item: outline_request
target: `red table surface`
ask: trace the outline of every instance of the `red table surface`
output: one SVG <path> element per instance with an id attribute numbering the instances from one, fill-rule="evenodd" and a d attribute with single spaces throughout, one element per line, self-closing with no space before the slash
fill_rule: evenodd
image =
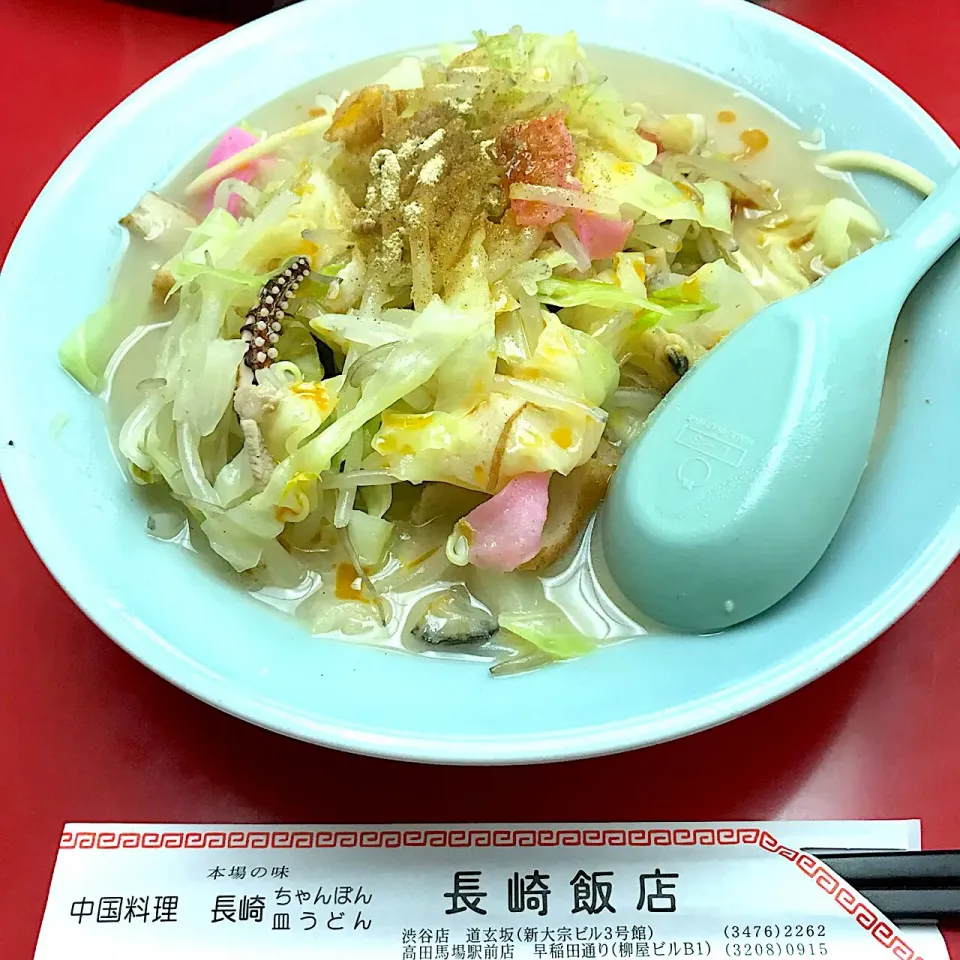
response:
<path id="1" fill-rule="evenodd" d="M 833 673 L 771 707 L 722 727 L 675 743 L 610 758 L 541 767 L 482 769 L 425 767 L 350 756 L 282 738 L 219 713 L 167 684 L 119 649 L 80 613 L 45 570 L 3 499 L 0 503 L 0 601 L 4 614 L 0 698 L 0 958 L 31 958 L 61 828 L 65 820 L 278 822 L 531 821 L 922 817 L 927 846 L 960 846 L 960 753 L 955 742 L 960 720 L 960 567 L 955 566 L 917 607 L 877 642 Z M 224 31 L 225 27 L 95 0 L 2 0 L 0 7 L 2 117 L 0 251 L 6 251 L 19 222 L 48 176 L 87 130 L 135 87 L 180 56 Z M 776 8 L 847 46 L 886 73 L 928 109 L 956 138 L 960 131 L 960 92 L 954 74 L 960 11 L 951 0 L 917 0 L 906 8 L 897 0 L 778 0 Z"/>

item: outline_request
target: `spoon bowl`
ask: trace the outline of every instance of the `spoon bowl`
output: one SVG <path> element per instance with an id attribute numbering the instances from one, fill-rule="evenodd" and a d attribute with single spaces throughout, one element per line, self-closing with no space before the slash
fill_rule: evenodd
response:
<path id="1" fill-rule="evenodd" d="M 902 304 L 919 279 L 960 235 L 960 174 L 955 172 L 892 236 L 831 273 L 800 294 L 772 304 L 732 334 L 689 372 L 658 407 L 616 471 L 599 524 L 607 565 L 621 592 L 647 615 L 675 629 L 708 634 L 763 613 L 795 588 L 820 560 L 844 518 L 863 474 L 876 426 L 891 334 Z"/>

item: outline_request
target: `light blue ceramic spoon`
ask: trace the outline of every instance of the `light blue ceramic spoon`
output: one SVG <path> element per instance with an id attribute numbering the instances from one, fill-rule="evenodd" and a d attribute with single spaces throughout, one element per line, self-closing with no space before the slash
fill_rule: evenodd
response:
<path id="1" fill-rule="evenodd" d="M 622 593 L 647 615 L 675 629 L 704 633 L 722 629 L 761 613 L 792 591 L 820 560 L 847 511 L 864 470 L 876 426 L 889 344 L 900 308 L 917 282 L 960 235 L 960 173 L 956 172 L 891 237 L 838 269 L 804 292 L 767 307 L 697 364 L 659 405 L 617 469 L 600 518 L 601 541 L 609 571 Z"/>

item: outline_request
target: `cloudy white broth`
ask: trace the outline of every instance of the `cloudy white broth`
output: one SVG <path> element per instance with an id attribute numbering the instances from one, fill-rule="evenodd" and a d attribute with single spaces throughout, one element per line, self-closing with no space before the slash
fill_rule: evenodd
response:
<path id="1" fill-rule="evenodd" d="M 845 176 L 822 168 L 823 144 L 746 94 L 698 73 L 644 57 L 516 31 L 468 45 L 382 57 L 328 74 L 268 104 L 226 131 L 211 131 L 211 146 L 122 220 L 130 235 L 111 300 L 62 346 L 62 363 L 86 388 L 103 395 L 118 461 L 142 494 L 147 533 L 189 546 L 258 598 L 294 615 L 324 643 L 334 637 L 438 656 L 486 659 L 497 675 L 530 669 L 657 629 L 627 608 L 605 576 L 589 526 L 622 451 L 664 395 L 728 333 L 771 301 L 798 291 L 881 238 L 882 229 Z"/>

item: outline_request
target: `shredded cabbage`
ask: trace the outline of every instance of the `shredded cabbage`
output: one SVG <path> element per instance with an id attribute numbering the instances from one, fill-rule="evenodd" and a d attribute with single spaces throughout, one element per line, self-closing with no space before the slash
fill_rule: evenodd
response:
<path id="1" fill-rule="evenodd" d="M 208 263 L 202 263 L 184 258 L 179 258 L 169 264 L 168 268 L 175 279 L 175 283 L 168 296 L 174 294 L 182 286 L 205 275 L 230 282 L 253 291 L 259 290 L 267 279 L 269 275 L 253 275 L 239 271 L 217 268 Z"/>
<path id="2" fill-rule="evenodd" d="M 608 82 L 597 84 L 583 85 L 571 91 L 566 100 L 570 108 L 567 122 L 571 129 L 582 128 L 584 132 L 604 143 L 623 159 L 645 165 L 654 161 L 657 155 L 657 145 L 637 134 L 637 115 L 627 113 L 622 102 Z"/>
<path id="3" fill-rule="evenodd" d="M 871 239 L 878 239 L 883 232 L 877 219 L 864 207 L 842 198 L 833 198 L 825 204 L 816 220 L 816 225 L 812 240 L 813 246 L 828 267 L 835 268 L 850 259 L 853 240 L 851 234 L 856 233 Z"/>
<path id="4" fill-rule="evenodd" d="M 711 336 L 716 335 L 713 343 L 702 345 L 711 346 L 764 307 L 767 303 L 743 274 L 735 270 L 723 261 L 718 260 L 704 265 L 692 275 L 691 282 L 698 288 L 701 306 L 707 305 L 700 322 L 709 328 Z M 667 291 L 660 291 L 662 297 Z"/>
<path id="5" fill-rule="evenodd" d="M 393 534 L 394 525 L 387 521 L 358 510 L 351 510 L 347 527 L 352 542 L 362 566 L 376 568 L 380 566 Z"/>
<path id="6" fill-rule="evenodd" d="M 667 314 L 668 310 L 647 297 L 639 296 L 614 284 L 591 280 L 562 279 L 553 277 L 538 283 L 538 291 L 542 302 L 562 307 L 571 307 L 584 304 L 611 309 L 622 309 L 647 310 L 656 314 Z"/>
<path id="7" fill-rule="evenodd" d="M 610 198 L 623 207 L 652 215 L 659 220 L 690 220 L 703 226 L 726 233 L 732 232 L 731 195 L 727 185 L 716 180 L 705 179 L 696 183 L 696 189 L 702 197 L 701 203 L 693 192 L 655 174 L 640 163 L 625 160 L 606 150 L 587 149 L 580 158 L 576 174 L 585 191 Z"/>
<path id="8" fill-rule="evenodd" d="M 202 365 L 195 375 L 188 380 L 189 390 L 182 390 L 175 401 L 174 419 L 193 422 L 200 437 L 208 436 L 216 428 L 232 400 L 236 385 L 237 372 L 247 348 L 242 340 L 225 340 L 217 338 L 210 341 L 204 347 Z"/>
<path id="9" fill-rule="evenodd" d="M 275 460 L 280 461 L 295 453 L 305 441 L 314 436 L 337 407 L 343 380 L 343 376 L 321 381 L 300 381 L 289 384 L 281 390 L 276 408 L 263 418 L 262 427 L 267 447 Z"/>
<path id="10" fill-rule="evenodd" d="M 111 357 L 124 339 L 123 318 L 118 304 L 112 301 L 95 311 L 73 330 L 61 344 L 58 356 L 61 366 L 88 391 L 96 393 L 102 389 L 104 376 Z"/>
<path id="11" fill-rule="evenodd" d="M 517 614 L 501 614 L 498 619 L 500 626 L 522 638 L 553 658 L 561 660 L 573 658 L 587 654 L 595 649 L 596 643 L 574 628 L 568 619 L 558 607 L 553 609 L 535 613 Z"/>
<path id="12" fill-rule="evenodd" d="M 444 361 L 484 326 L 488 319 L 483 311 L 458 310 L 447 306 L 436 296 L 424 311 L 416 316 L 404 341 L 398 342 L 379 368 L 364 385 L 361 396 L 355 408 L 347 415 L 339 419 L 303 448 L 298 455 L 300 463 L 317 473 L 329 468 L 331 457 L 342 448 L 354 431 L 361 428 L 367 421 L 431 378 Z"/>
<path id="13" fill-rule="evenodd" d="M 452 275 L 447 303 L 459 310 L 469 311 L 478 317 L 477 329 L 449 358 L 437 371 L 437 388 L 436 409 L 451 412 L 464 411 L 491 392 L 497 359 L 495 316 L 487 276 L 487 256 L 483 244 L 484 236 L 482 231 L 476 231 L 457 271 Z"/>
<path id="14" fill-rule="evenodd" d="M 536 350 L 530 359 L 516 364 L 511 369 L 512 375 L 526 381 L 546 381 L 559 391 L 583 399 L 586 403 L 600 406 L 619 381 L 619 368 L 615 358 L 600 342 L 582 331 L 568 327 L 555 315 L 551 315 L 539 339 Z"/>
<path id="15" fill-rule="evenodd" d="M 476 48 L 452 62 L 452 66 L 484 63 L 491 68 L 504 71 L 532 90 L 560 90 L 565 87 L 582 83 L 590 76 L 592 72 L 586 57 L 579 45 L 575 34 L 571 32 L 558 36 L 522 32 L 518 27 L 502 35 L 489 35 L 480 30 L 476 32 Z"/>
<path id="16" fill-rule="evenodd" d="M 604 418 L 579 410 L 540 407 L 522 397 L 495 392 L 463 415 L 453 415 L 437 411 L 424 414 L 386 413 L 373 445 L 394 476 L 415 483 L 430 480 L 496 493 L 519 473 L 556 471 L 565 474 L 588 459 L 594 453 L 602 435 Z"/>

